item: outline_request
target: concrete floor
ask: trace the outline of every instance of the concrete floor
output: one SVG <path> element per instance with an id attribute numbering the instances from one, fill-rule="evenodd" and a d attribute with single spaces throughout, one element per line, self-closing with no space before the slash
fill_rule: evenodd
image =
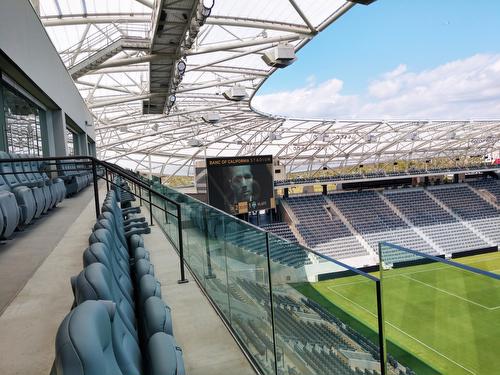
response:
<path id="1" fill-rule="evenodd" d="M 178 344 L 182 347 L 187 375 L 219 375 L 223 374 L 234 375 L 255 375 L 254 371 L 242 353 L 234 340 L 187 270 L 186 273 L 190 283 L 178 285 L 177 281 L 180 277 L 179 262 L 179 257 L 159 227 L 155 225 L 149 235 L 145 236 L 145 245 L 151 253 L 151 260 L 155 267 L 155 274 L 162 285 L 162 298 L 168 303 L 172 310 L 174 334 Z"/>
<path id="2" fill-rule="evenodd" d="M 54 358 L 54 345 L 57 328 L 70 309 L 73 301 L 73 296 L 70 284 L 70 277 L 79 273 L 82 268 L 82 253 L 87 245 L 92 226 L 95 221 L 95 212 L 92 186 L 74 198 L 64 201 L 60 208 L 37 223 L 18 238 L 12 240 L 11 247 L 0 259 L 0 265 L 9 252 L 19 263 L 12 263 L 8 276 L 0 271 L 0 285 L 15 272 L 20 272 L 24 275 L 29 275 L 21 290 L 5 309 L 0 317 L 0 375 L 14 375 L 49 374 Z M 36 258 L 31 262 L 24 262 L 31 257 Z M 24 252 L 17 257 L 16 252 Z M 44 262 L 38 267 L 39 262 Z"/>
<path id="3" fill-rule="evenodd" d="M 23 232 L 15 232 L 11 239 L 0 245 L 0 315 L 22 289 L 35 272 L 60 241 L 65 233 L 93 198 L 93 188 L 89 187 L 73 198 L 66 199 L 55 208 L 32 223 Z"/>

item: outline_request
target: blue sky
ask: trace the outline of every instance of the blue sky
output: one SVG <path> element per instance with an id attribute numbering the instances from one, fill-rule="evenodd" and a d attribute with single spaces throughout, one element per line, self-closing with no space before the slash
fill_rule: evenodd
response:
<path id="1" fill-rule="evenodd" d="M 493 55 L 500 54 L 500 0 L 379 0 L 369 6 L 357 5 L 339 20 L 328 28 L 299 52 L 299 59 L 291 66 L 274 74 L 259 91 L 259 95 L 289 91 L 313 84 L 318 84 L 334 78 L 342 81 L 342 95 L 361 95 L 367 91 L 370 84 L 403 63 L 407 71 L 416 73 L 433 69 L 452 61 L 461 60 L 479 54 Z"/>

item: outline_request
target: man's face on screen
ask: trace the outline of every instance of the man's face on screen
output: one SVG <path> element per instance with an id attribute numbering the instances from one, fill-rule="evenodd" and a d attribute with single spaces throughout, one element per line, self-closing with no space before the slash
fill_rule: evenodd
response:
<path id="1" fill-rule="evenodd" d="M 244 201 L 248 201 L 252 200 L 253 192 L 253 175 L 250 166 L 245 165 L 243 166 L 237 166 L 231 167 L 230 185 L 234 195 L 236 201 L 239 202 Z"/>

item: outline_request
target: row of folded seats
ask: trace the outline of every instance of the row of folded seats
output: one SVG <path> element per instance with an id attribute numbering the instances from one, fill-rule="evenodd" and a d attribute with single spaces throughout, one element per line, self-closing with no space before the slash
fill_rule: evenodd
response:
<path id="1" fill-rule="evenodd" d="M 91 171 L 89 167 L 89 161 L 75 160 L 66 160 L 57 162 L 57 170 L 59 177 L 63 180 L 66 187 L 67 195 L 68 197 L 73 196 L 77 193 L 84 189 L 85 187 L 89 186 L 93 179 Z"/>
<path id="2" fill-rule="evenodd" d="M 160 285 L 154 275 L 154 268 L 150 261 L 149 252 L 145 249 L 142 234 L 150 232 L 144 218 L 138 216 L 139 208 L 120 208 L 115 190 L 110 190 L 102 207 L 102 212 L 89 239 L 90 246 L 84 251 L 83 260 L 84 268 L 79 275 L 72 278 L 71 282 L 75 298 L 73 308 L 60 325 L 56 338 L 56 355 L 51 375 L 91 375 L 98 374 L 129 375 L 184 375 L 185 371 L 181 349 L 177 345 L 173 335 L 171 312 L 169 306 L 162 300 Z"/>
<path id="3" fill-rule="evenodd" d="M 135 201 L 136 199 L 133 193 L 131 192 L 130 187 L 120 176 L 116 176 L 113 180 L 112 187 L 116 194 L 116 198 L 122 208 L 127 208 L 131 207 L 131 202 Z"/>
<path id="4" fill-rule="evenodd" d="M 0 162 L 0 239 L 8 239 L 16 229 L 21 229 L 53 208 L 65 198 L 66 194 L 66 188 L 64 183 L 60 178 L 51 179 L 40 168 L 40 163 L 36 161 L 25 161 L 30 155 L 25 155 L 9 154 L 5 152 L 0 152 L 0 159 L 9 159 L 10 161 Z"/>

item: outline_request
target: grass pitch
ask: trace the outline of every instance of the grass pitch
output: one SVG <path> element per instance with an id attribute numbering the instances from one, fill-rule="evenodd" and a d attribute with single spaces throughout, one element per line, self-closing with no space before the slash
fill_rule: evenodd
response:
<path id="1" fill-rule="evenodd" d="M 388 340 L 388 352 L 405 365 L 409 366 L 419 375 L 449 374 L 454 375 L 487 375 L 500 374 L 500 281 L 439 263 L 433 263 L 384 271 L 382 284 L 385 327 L 385 333 Z M 301 293 L 314 300 L 357 330 L 377 342 L 377 310 L 375 284 L 360 276 L 354 276 L 313 283 L 303 283 L 295 286 Z M 500 252 L 462 258 L 455 261 L 500 274 Z"/>

